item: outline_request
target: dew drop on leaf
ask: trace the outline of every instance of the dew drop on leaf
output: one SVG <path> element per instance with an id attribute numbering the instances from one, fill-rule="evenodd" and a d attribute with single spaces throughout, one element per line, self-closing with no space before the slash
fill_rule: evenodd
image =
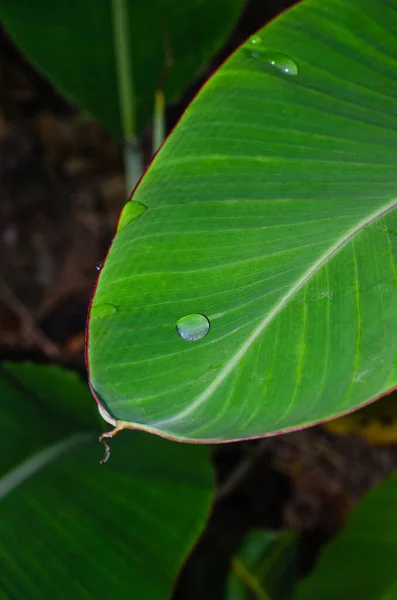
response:
<path id="1" fill-rule="evenodd" d="M 291 76 L 297 75 L 299 71 L 296 62 L 286 55 L 277 53 L 278 54 L 271 55 L 269 54 L 266 59 L 270 64 L 273 67 L 288 75 L 293 75 Z"/>
<path id="2" fill-rule="evenodd" d="M 96 270 L 98 271 L 102 271 L 101 270 L 104 264 L 104 262 L 103 261 L 99 262 L 96 266 Z"/>
<path id="3" fill-rule="evenodd" d="M 252 58 L 261 60 L 256 62 L 258 64 L 262 63 L 272 69 L 276 69 L 282 73 L 290 76 L 294 76 L 298 75 L 299 71 L 297 63 L 293 59 L 286 55 L 281 53 L 273 52 L 263 49 L 260 43 L 254 44 L 255 48 L 253 52 L 253 44 L 251 39 L 251 42 L 245 46 L 244 50 L 246 55 Z"/>
<path id="4" fill-rule="evenodd" d="M 200 314 L 189 314 L 179 319 L 176 324 L 177 331 L 182 338 L 187 341 L 196 341 L 204 338 L 207 334 L 210 328 L 210 323 L 208 319 L 204 315 Z"/>
<path id="5" fill-rule="evenodd" d="M 250 43 L 254 45 L 260 45 L 262 42 L 262 38 L 259 36 L 255 35 L 250 38 Z"/>
<path id="6" fill-rule="evenodd" d="M 117 229 L 117 233 L 124 229 L 124 228 L 143 214 L 149 209 L 146 206 L 139 202 L 132 200 L 127 202 L 122 211 L 119 220 Z"/>
<path id="7" fill-rule="evenodd" d="M 90 316 L 91 319 L 100 319 L 105 318 L 117 312 L 118 312 L 118 307 L 114 305 L 109 303 L 102 303 L 94 305 L 91 307 Z"/>

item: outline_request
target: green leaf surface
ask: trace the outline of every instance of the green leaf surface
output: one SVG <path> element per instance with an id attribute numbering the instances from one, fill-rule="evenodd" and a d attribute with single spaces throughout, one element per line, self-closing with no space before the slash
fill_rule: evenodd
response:
<path id="1" fill-rule="evenodd" d="M 46 367 L 7 365 L 12 378 L 0 371 L 1 415 L 4 423 L 12 423 L 15 431 L 7 433 L 5 453 L 13 462 L 12 468 L 4 472 L 3 465 L 0 480 L 0 598 L 40 600 L 44 598 L 79 599 L 117 598 L 121 600 L 133 597 L 160 600 L 170 598 L 177 574 L 205 524 L 212 496 L 213 478 L 208 459 L 208 448 L 180 445 L 140 432 L 113 440 L 111 458 L 105 466 L 98 464 L 104 449 L 97 443 L 97 433 L 76 433 L 60 439 L 61 430 L 54 414 L 59 408 L 59 415 L 69 414 L 67 408 L 62 409 L 64 390 L 53 394 L 53 411 L 43 409 L 41 398 L 45 396 Z M 59 386 L 69 387 L 91 410 L 94 406 L 87 399 L 88 388 L 69 373 L 52 367 L 48 371 L 49 381 L 48 390 L 55 382 L 57 372 Z M 37 391 L 37 397 L 25 392 L 31 384 Z M 39 430 L 43 438 L 39 449 Z M 20 444 L 25 437 L 25 448 Z M 19 378 L 19 385 L 12 385 Z"/>
<path id="2" fill-rule="evenodd" d="M 51 2 L 47 0 L 31 0 L 21 3 L 10 0 L 0 0 L 0 18 L 21 49 L 50 79 L 63 93 L 97 119 L 115 136 L 123 138 L 123 132 L 118 91 L 114 29 L 115 12 L 120 4 L 117 0 L 70 0 L 66 2 Z M 121 15 L 129 35 L 131 62 L 129 74 L 135 97 L 135 107 L 131 107 L 139 133 L 153 115 L 155 89 L 165 84 L 166 101 L 175 101 L 214 53 L 220 48 L 244 4 L 244 0 L 186 0 L 182 3 L 171 0 L 125 0 L 127 16 Z"/>
<path id="3" fill-rule="evenodd" d="M 397 545 L 397 514 L 396 510 L 397 494 L 397 474 L 393 476 L 369 492 L 353 511 L 344 529 L 330 544 L 325 547 L 313 572 L 300 584 L 297 594 L 293 596 L 293 600 L 350 600 L 355 597 L 364 600 L 394 600 L 397 596 L 397 572 L 396 567 Z"/>
<path id="4" fill-rule="evenodd" d="M 100 401 L 113 419 L 180 440 L 219 441 L 265 435 L 306 426 L 354 409 L 397 384 L 397 278 L 396 274 L 397 242 L 397 0 L 305 0 L 269 24 L 228 59 L 197 96 L 143 178 L 133 198 L 149 209 L 117 233 L 98 281 L 89 328 L 90 379 Z M 211 327 L 205 336 L 192 342 L 179 336 L 176 324 L 186 315 L 205 315 Z"/>
<path id="5" fill-rule="evenodd" d="M 258 530 L 251 533 L 247 536 L 238 554 L 234 559 L 228 581 L 227 600 L 285 600 L 290 594 L 297 577 L 296 560 L 296 535 L 291 532 L 275 532 Z"/>

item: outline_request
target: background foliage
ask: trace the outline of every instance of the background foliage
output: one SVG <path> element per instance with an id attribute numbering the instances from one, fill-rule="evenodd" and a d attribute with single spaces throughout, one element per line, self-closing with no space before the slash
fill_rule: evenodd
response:
<path id="1" fill-rule="evenodd" d="M 100 450 L 95 433 L 96 418 L 87 386 L 72 373 L 55 367 L 4 363 L 0 372 L 1 397 L 7 401 L 2 408 L 2 417 L 9 428 L 5 431 L 7 452 L 2 457 L 0 484 L 0 544 L 1 588 L 6 597 L 25 598 L 60 597 L 96 598 L 114 593 L 121 599 L 132 591 L 140 597 L 162 599 L 170 596 L 180 567 L 204 526 L 212 496 L 212 473 L 208 461 L 208 449 L 190 446 L 186 448 L 142 433 L 120 439 L 114 444 L 111 461 L 105 468 L 99 464 Z"/>

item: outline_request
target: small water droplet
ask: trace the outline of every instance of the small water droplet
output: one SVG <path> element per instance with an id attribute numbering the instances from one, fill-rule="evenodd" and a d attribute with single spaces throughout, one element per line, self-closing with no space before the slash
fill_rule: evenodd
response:
<path id="1" fill-rule="evenodd" d="M 256 45 L 260 45 L 262 42 L 262 38 L 260 36 L 256 35 L 255 35 L 250 38 L 250 43 Z"/>
<path id="2" fill-rule="evenodd" d="M 127 202 L 122 211 L 119 220 L 117 230 L 118 233 L 128 225 L 139 217 L 143 214 L 148 210 L 146 206 L 141 203 L 137 201 L 132 200 Z"/>
<path id="3" fill-rule="evenodd" d="M 109 303 L 102 303 L 95 305 L 95 304 L 91 307 L 90 316 L 91 319 L 100 319 L 105 318 L 117 312 L 118 312 L 118 307 L 114 305 Z"/>
<path id="4" fill-rule="evenodd" d="M 208 319 L 204 315 L 200 314 L 189 314 L 179 319 L 176 324 L 177 331 L 182 338 L 187 341 L 196 341 L 204 338 L 207 334 L 210 328 L 210 323 Z"/>
<path id="5" fill-rule="evenodd" d="M 99 262 L 96 266 L 96 270 L 98 271 L 101 271 L 102 267 L 103 269 L 104 262 L 103 261 Z"/>
<path id="6" fill-rule="evenodd" d="M 272 52 L 264 50 L 258 44 L 257 51 L 253 52 L 251 44 L 244 50 L 249 57 L 257 59 L 258 58 L 270 67 L 290 76 L 294 76 L 298 75 L 299 71 L 297 63 L 291 58 L 285 54 Z"/>
<path id="7" fill-rule="evenodd" d="M 292 60 L 289 56 L 282 54 L 277 53 L 271 56 L 269 60 L 270 65 L 275 68 L 286 74 L 291 75 L 298 75 L 298 67 L 295 61 Z"/>

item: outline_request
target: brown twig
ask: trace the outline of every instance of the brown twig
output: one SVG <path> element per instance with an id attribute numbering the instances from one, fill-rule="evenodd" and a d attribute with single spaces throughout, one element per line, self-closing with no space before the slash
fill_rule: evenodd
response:
<path id="1" fill-rule="evenodd" d="M 21 324 L 25 331 L 29 333 L 34 340 L 36 344 L 45 355 L 51 358 L 58 358 L 61 356 L 61 352 L 57 345 L 51 340 L 47 336 L 40 328 L 32 315 L 26 307 L 17 296 L 5 280 L 0 275 L 0 295 L 8 307 L 20 320 Z"/>
<path id="2" fill-rule="evenodd" d="M 105 451 L 104 457 L 100 460 L 100 464 L 105 464 L 108 460 L 110 456 L 110 447 L 106 440 L 107 436 L 106 434 L 102 434 L 99 438 L 99 442 L 103 444 Z"/>
<path id="3" fill-rule="evenodd" d="M 127 426 L 123 422 L 117 421 L 115 427 L 110 431 L 102 433 L 99 438 L 99 442 L 102 443 L 105 449 L 105 453 L 104 458 L 100 460 L 100 464 L 105 464 L 108 460 L 110 456 L 110 447 L 107 440 L 112 438 L 125 428 Z"/>

